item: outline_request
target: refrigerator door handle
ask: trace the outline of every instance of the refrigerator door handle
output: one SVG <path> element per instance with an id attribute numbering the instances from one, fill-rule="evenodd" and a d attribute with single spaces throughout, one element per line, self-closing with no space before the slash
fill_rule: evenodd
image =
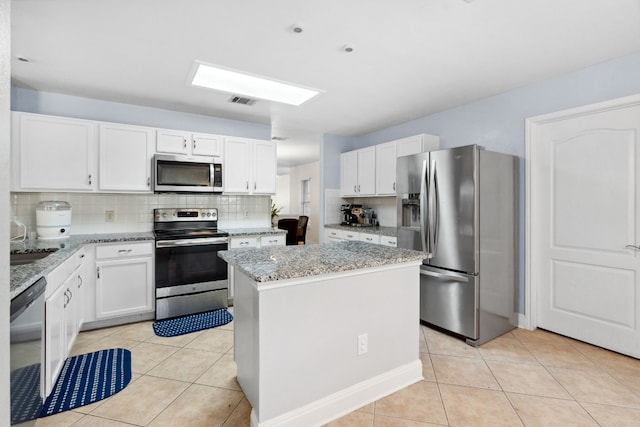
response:
<path id="1" fill-rule="evenodd" d="M 434 160 L 433 167 L 433 180 L 434 192 L 433 190 L 434 198 L 433 223 L 434 223 L 432 237 L 433 235 L 433 242 L 432 251 L 435 253 L 437 250 L 438 243 L 439 225 L 439 191 L 437 173 L 436 165 Z"/>
<path id="2" fill-rule="evenodd" d="M 420 191 L 421 192 L 420 201 L 420 224 L 421 244 L 423 252 L 430 253 L 430 249 L 428 239 L 429 216 L 425 208 L 425 197 L 427 194 L 427 160 L 423 160 Z"/>
<path id="3" fill-rule="evenodd" d="M 458 273 L 450 272 L 444 273 L 440 273 L 428 270 L 420 269 L 420 274 L 422 275 L 434 277 L 439 278 L 452 278 L 459 279 L 459 281 L 464 282 L 468 282 L 470 278 L 466 275 Z"/>
<path id="4" fill-rule="evenodd" d="M 435 189 L 435 177 L 436 163 L 432 159 L 430 167 L 430 173 L 428 199 L 428 211 L 429 219 L 428 240 L 429 238 L 428 244 L 431 254 L 435 256 L 436 249 L 435 245 L 436 241 L 436 235 L 435 237 L 436 230 L 435 226 L 437 225 L 435 217 L 434 200 L 436 196 Z"/>

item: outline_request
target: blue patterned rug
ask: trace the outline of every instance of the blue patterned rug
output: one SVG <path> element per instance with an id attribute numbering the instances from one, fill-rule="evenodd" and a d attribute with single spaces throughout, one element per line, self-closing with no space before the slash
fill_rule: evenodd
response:
<path id="1" fill-rule="evenodd" d="M 46 399 L 39 417 L 48 416 L 101 400 L 118 392 L 128 385 L 131 379 L 131 351 L 120 348 L 104 350 L 72 357 L 66 360 L 51 393 Z"/>
<path id="2" fill-rule="evenodd" d="M 157 336 L 168 337 L 182 335 L 206 329 L 217 327 L 231 322 L 233 318 L 226 308 L 222 308 L 217 310 L 170 319 L 157 321 L 153 323 L 153 327 L 154 331 Z"/>
<path id="3" fill-rule="evenodd" d="M 11 394 L 11 425 L 19 424 L 38 418 L 42 407 L 42 398 L 40 395 L 40 363 L 37 363 L 17 369 L 11 372 L 10 382 Z"/>

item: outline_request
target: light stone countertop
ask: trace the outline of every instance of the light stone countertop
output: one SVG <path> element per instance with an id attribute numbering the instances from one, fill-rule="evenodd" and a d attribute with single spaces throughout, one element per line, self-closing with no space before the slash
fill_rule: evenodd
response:
<path id="1" fill-rule="evenodd" d="M 422 252 L 356 241 L 339 242 L 294 246 L 275 246 L 264 248 L 240 249 L 217 252 L 219 256 L 229 264 L 237 267 L 251 279 L 257 282 L 272 282 L 280 280 L 307 277 L 403 263 L 423 260 L 426 256 Z"/>
<path id="2" fill-rule="evenodd" d="M 12 299 L 28 288 L 32 284 L 55 269 L 76 252 L 85 244 L 108 243 L 154 240 L 154 232 L 130 232 L 72 235 L 68 239 L 50 240 L 26 240 L 22 242 L 10 242 L 10 253 L 52 252 L 52 254 L 44 258 L 28 264 L 12 266 L 10 268 L 10 298 Z M 229 233 L 230 237 L 252 235 L 269 235 L 286 234 L 285 230 L 269 227 L 261 228 L 234 228 L 222 230 Z"/>
<path id="3" fill-rule="evenodd" d="M 29 253 L 54 251 L 51 255 L 29 264 L 10 266 L 10 298 L 12 299 L 25 290 L 40 278 L 47 275 L 81 248 L 84 244 L 103 243 L 109 243 L 154 240 L 153 232 L 124 232 L 122 233 L 71 235 L 68 239 L 52 240 L 27 240 L 23 242 L 10 242 L 10 253 Z"/>
<path id="4" fill-rule="evenodd" d="M 326 228 L 344 230 L 354 232 L 377 235 L 382 236 L 397 237 L 397 228 L 395 227 L 380 226 L 370 227 L 361 227 L 345 225 L 337 224 L 325 224 L 324 227 Z"/>

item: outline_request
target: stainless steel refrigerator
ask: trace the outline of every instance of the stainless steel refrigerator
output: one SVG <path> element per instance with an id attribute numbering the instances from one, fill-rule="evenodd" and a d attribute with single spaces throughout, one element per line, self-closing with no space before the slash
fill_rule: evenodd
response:
<path id="1" fill-rule="evenodd" d="M 517 157 L 488 151 L 476 145 L 465 146 L 397 158 L 397 191 L 398 247 L 425 251 L 425 257 L 420 272 L 420 320 L 465 337 L 468 344 L 480 345 L 514 328 L 516 321 L 517 238 Z"/>

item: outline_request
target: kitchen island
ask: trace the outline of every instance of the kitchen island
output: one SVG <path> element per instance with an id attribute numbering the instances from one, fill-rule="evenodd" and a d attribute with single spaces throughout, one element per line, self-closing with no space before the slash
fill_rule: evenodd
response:
<path id="1" fill-rule="evenodd" d="M 233 268 L 235 277 L 234 322 L 234 355 L 237 365 L 237 379 L 252 407 L 251 426 L 306 426 L 321 425 L 422 379 L 422 366 L 419 357 L 419 267 L 424 257 L 422 252 L 387 247 L 361 242 L 339 242 L 314 245 L 275 247 L 222 251 L 218 254 Z"/>

